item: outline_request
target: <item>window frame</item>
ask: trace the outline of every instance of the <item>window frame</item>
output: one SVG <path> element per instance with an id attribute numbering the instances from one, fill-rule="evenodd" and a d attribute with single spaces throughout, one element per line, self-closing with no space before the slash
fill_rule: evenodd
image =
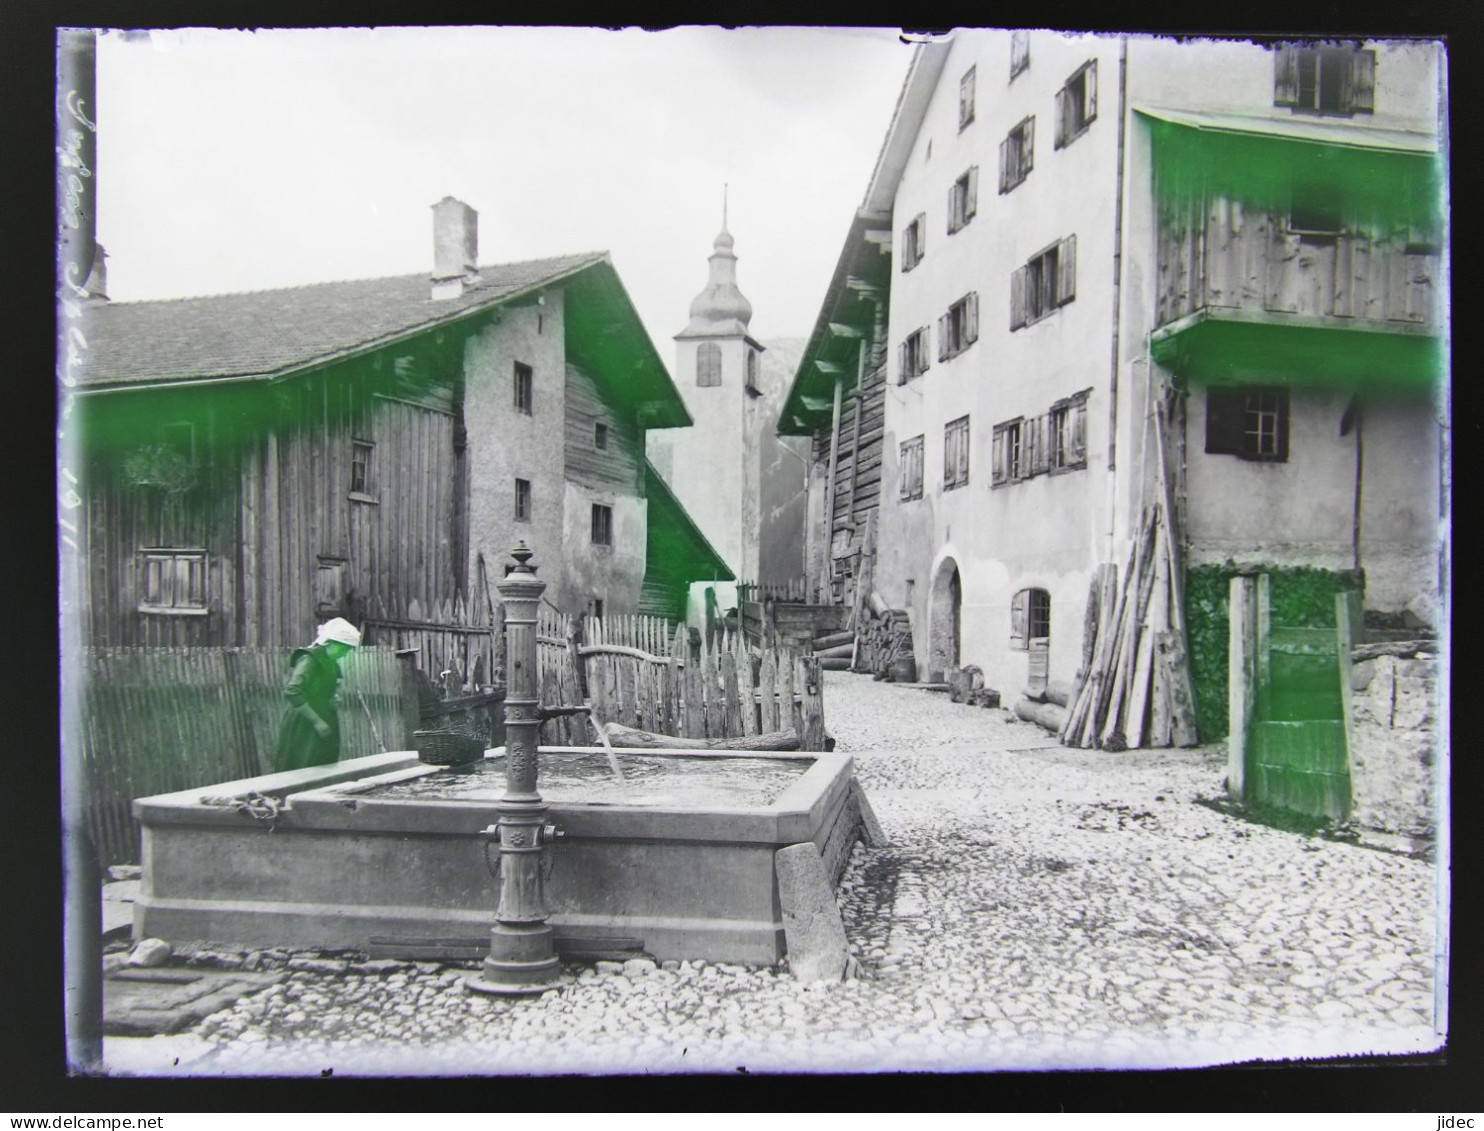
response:
<path id="1" fill-rule="evenodd" d="M 1025 117 L 1010 130 L 1000 144 L 1000 171 L 999 194 L 1007 194 L 1024 182 L 1034 167 L 1034 138 L 1035 114 Z"/>
<path id="2" fill-rule="evenodd" d="M 1265 463 L 1288 463 L 1290 453 L 1291 403 L 1288 386 L 1282 385 L 1239 385 L 1235 386 L 1209 386 L 1206 392 L 1206 423 L 1204 453 L 1215 455 L 1231 455 L 1250 462 Z M 1262 422 L 1266 415 L 1272 416 L 1272 451 L 1262 451 Z M 1263 409 L 1262 397 L 1273 397 L 1273 408 Z M 1257 432 L 1250 426 L 1253 413 L 1257 416 Z M 1249 437 L 1256 435 L 1256 444 L 1249 448 Z M 1252 397 L 1259 398 L 1258 407 L 1253 410 Z"/>
<path id="3" fill-rule="evenodd" d="M 977 214 L 977 185 L 978 165 L 972 165 L 955 180 L 949 191 L 947 227 L 948 234 L 954 234 L 968 226 Z"/>
<path id="4" fill-rule="evenodd" d="M 534 416 L 534 367 L 518 360 L 513 362 L 513 408 L 516 413 L 528 416 Z"/>
<path id="5" fill-rule="evenodd" d="M 1071 74 L 1056 94 L 1056 122 L 1054 149 L 1062 150 L 1084 135 L 1097 119 L 1097 61 L 1095 57 L 1084 63 Z M 1080 83 L 1080 96 L 1073 99 L 1074 86 Z"/>
<path id="6" fill-rule="evenodd" d="M 350 475 L 350 482 L 347 494 L 349 499 L 356 502 L 373 503 L 378 501 L 373 489 L 373 470 L 375 446 L 374 441 L 352 438 L 351 444 Z"/>
<path id="7" fill-rule="evenodd" d="M 1028 69 L 1030 62 L 1030 52 L 1029 33 L 1028 29 L 1012 29 L 1010 47 L 1011 52 L 1009 82 L 1013 82 L 1018 75 Z"/>
<path id="8" fill-rule="evenodd" d="M 1039 641 L 1049 641 L 1051 617 L 1051 600 L 1049 590 L 1038 586 L 1028 586 L 1017 591 L 1012 597 L 1010 607 L 1010 650 L 1030 652 L 1033 644 Z M 1033 628 L 1043 628 L 1043 632 L 1039 634 L 1033 633 Z"/>
<path id="9" fill-rule="evenodd" d="M 901 272 L 907 272 L 916 267 L 925 257 L 925 234 L 926 230 L 925 213 L 919 213 L 912 222 L 905 226 L 902 233 Z"/>
<path id="10" fill-rule="evenodd" d="M 758 351 L 750 346 L 746 348 L 744 371 L 745 390 L 753 395 L 762 396 L 762 390 L 759 384 L 760 370 L 760 359 Z"/>
<path id="11" fill-rule="evenodd" d="M 947 312 L 939 318 L 939 362 L 946 361 L 965 353 L 978 339 L 978 293 L 971 291 L 950 305 Z"/>
<path id="12" fill-rule="evenodd" d="M 1011 275 L 1011 332 L 1042 321 L 1074 300 L 1076 296 L 1076 235 L 1072 234 L 1041 249 Z M 1045 305 L 1033 314 L 1029 306 L 1032 293 Z M 1046 265 L 1054 254 L 1057 268 L 1048 273 Z"/>
<path id="13" fill-rule="evenodd" d="M 593 445 L 595 451 L 609 451 L 609 424 L 597 420 L 594 424 Z"/>
<path id="14" fill-rule="evenodd" d="M 709 388 L 722 386 L 722 357 L 720 344 L 712 341 L 704 341 L 698 344 L 696 358 L 696 386 Z"/>
<path id="15" fill-rule="evenodd" d="M 1374 113 L 1376 50 L 1362 47 L 1356 43 L 1285 43 L 1277 45 L 1274 60 L 1274 106 L 1288 108 L 1292 113 L 1318 116 L 1351 117 L 1358 113 Z M 1342 63 L 1343 69 L 1336 81 L 1334 105 L 1324 105 L 1324 85 L 1326 78 L 1326 59 L 1331 64 Z M 1305 61 L 1313 62 L 1312 98 L 1305 102 Z"/>
<path id="16" fill-rule="evenodd" d="M 959 88 L 959 123 L 958 127 L 960 133 L 975 121 L 976 105 L 976 95 L 975 91 L 976 81 L 976 65 L 971 65 L 961 78 Z"/>
<path id="17" fill-rule="evenodd" d="M 140 564 L 138 612 L 149 615 L 170 616 L 206 616 L 211 611 L 208 592 L 209 558 L 205 548 L 153 546 L 139 548 Z M 175 600 L 181 565 L 186 567 L 186 597 L 184 601 Z M 166 596 L 162 591 L 168 585 L 170 600 L 168 604 L 149 598 Z M 152 566 L 168 563 L 168 584 L 165 569 L 153 570 Z M 157 579 L 152 591 L 151 577 Z M 197 577 L 198 584 L 192 584 Z"/>
<path id="18" fill-rule="evenodd" d="M 611 504 L 593 503 L 591 507 L 591 544 L 596 547 L 613 548 L 613 508 Z"/>
<path id="19" fill-rule="evenodd" d="M 944 424 L 944 451 L 943 488 L 944 492 L 968 486 L 970 481 L 970 454 L 971 438 L 969 413 Z"/>
<path id="20" fill-rule="evenodd" d="M 899 501 L 919 500 L 924 496 L 925 436 L 921 434 L 901 443 L 899 449 L 900 474 L 899 491 Z"/>
<path id="21" fill-rule="evenodd" d="M 531 522 L 533 510 L 533 489 L 531 481 L 520 477 L 514 477 L 514 497 L 513 520 L 517 522 Z"/>
<path id="22" fill-rule="evenodd" d="M 1053 402 L 1047 415 L 1047 458 L 1049 474 L 1062 474 L 1087 468 L 1087 443 L 1086 434 L 1087 406 L 1091 390 L 1084 390 L 1070 397 Z"/>
<path id="23" fill-rule="evenodd" d="M 931 365 L 930 354 L 931 348 L 929 327 L 923 326 L 908 334 L 898 346 L 898 357 L 897 384 L 902 385 L 924 374 Z"/>

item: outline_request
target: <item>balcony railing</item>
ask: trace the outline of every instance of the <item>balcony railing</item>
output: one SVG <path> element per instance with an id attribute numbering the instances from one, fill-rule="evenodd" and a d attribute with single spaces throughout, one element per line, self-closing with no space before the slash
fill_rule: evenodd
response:
<path id="1" fill-rule="evenodd" d="M 1202 311 L 1218 317 L 1223 310 L 1240 312 L 1239 316 L 1271 314 L 1277 322 L 1288 316 L 1369 330 L 1425 331 L 1439 327 L 1437 291 L 1440 271 L 1438 240 L 1433 233 L 1403 226 L 1389 228 L 1352 220 L 1340 225 L 1282 210 L 1259 209 L 1219 196 L 1205 201 L 1165 203 L 1159 217 L 1157 323 L 1163 327 Z"/>

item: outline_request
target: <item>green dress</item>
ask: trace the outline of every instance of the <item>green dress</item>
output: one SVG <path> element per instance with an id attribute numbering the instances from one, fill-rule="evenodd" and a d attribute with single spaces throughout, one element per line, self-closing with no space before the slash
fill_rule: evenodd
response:
<path id="1" fill-rule="evenodd" d="M 274 765 L 276 772 L 335 763 L 339 757 L 339 739 L 338 716 L 334 700 L 341 675 L 339 666 L 320 644 L 294 651 L 290 657 L 291 673 L 285 691 L 290 707 L 279 729 Z M 329 734 L 321 735 L 298 708 L 306 705 L 329 726 Z"/>

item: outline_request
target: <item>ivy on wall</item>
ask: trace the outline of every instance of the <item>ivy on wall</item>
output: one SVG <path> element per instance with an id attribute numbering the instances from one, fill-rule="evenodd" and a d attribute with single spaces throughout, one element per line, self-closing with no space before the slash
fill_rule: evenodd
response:
<path id="1" fill-rule="evenodd" d="M 1197 724 L 1202 741 L 1214 741 L 1228 734 L 1229 585 L 1231 577 L 1266 572 L 1269 576 L 1272 623 L 1293 627 L 1335 627 L 1335 594 L 1363 587 L 1363 576 L 1355 571 L 1332 571 L 1308 567 L 1262 568 L 1228 563 L 1190 567 L 1185 577 L 1185 602 L 1190 666 L 1196 701 Z"/>

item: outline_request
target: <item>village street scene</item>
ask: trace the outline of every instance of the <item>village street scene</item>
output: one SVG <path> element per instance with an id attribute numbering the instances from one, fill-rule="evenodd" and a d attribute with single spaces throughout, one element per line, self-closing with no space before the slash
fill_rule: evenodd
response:
<path id="1" fill-rule="evenodd" d="M 1437 1053 L 1448 1041 L 1450 888 L 1447 675 L 1451 511 L 1444 54 L 1433 40 L 1196 40 L 1046 30 L 678 29 L 663 33 L 481 28 L 327 32 L 59 32 L 59 488 L 69 1061 L 73 1073 L 121 1077 L 592 1075 L 1177 1068 Z M 317 178 L 345 148 L 388 169 L 387 187 L 344 202 Z M 216 138 L 161 129 L 156 116 L 191 88 Z M 349 141 L 304 149 L 303 109 L 342 119 Z M 530 120 L 497 124 L 480 109 L 527 83 Z M 173 168 L 203 169 L 201 198 L 159 204 Z M 612 87 L 594 123 L 575 109 Z M 540 73 L 561 58 L 582 80 Z"/>

